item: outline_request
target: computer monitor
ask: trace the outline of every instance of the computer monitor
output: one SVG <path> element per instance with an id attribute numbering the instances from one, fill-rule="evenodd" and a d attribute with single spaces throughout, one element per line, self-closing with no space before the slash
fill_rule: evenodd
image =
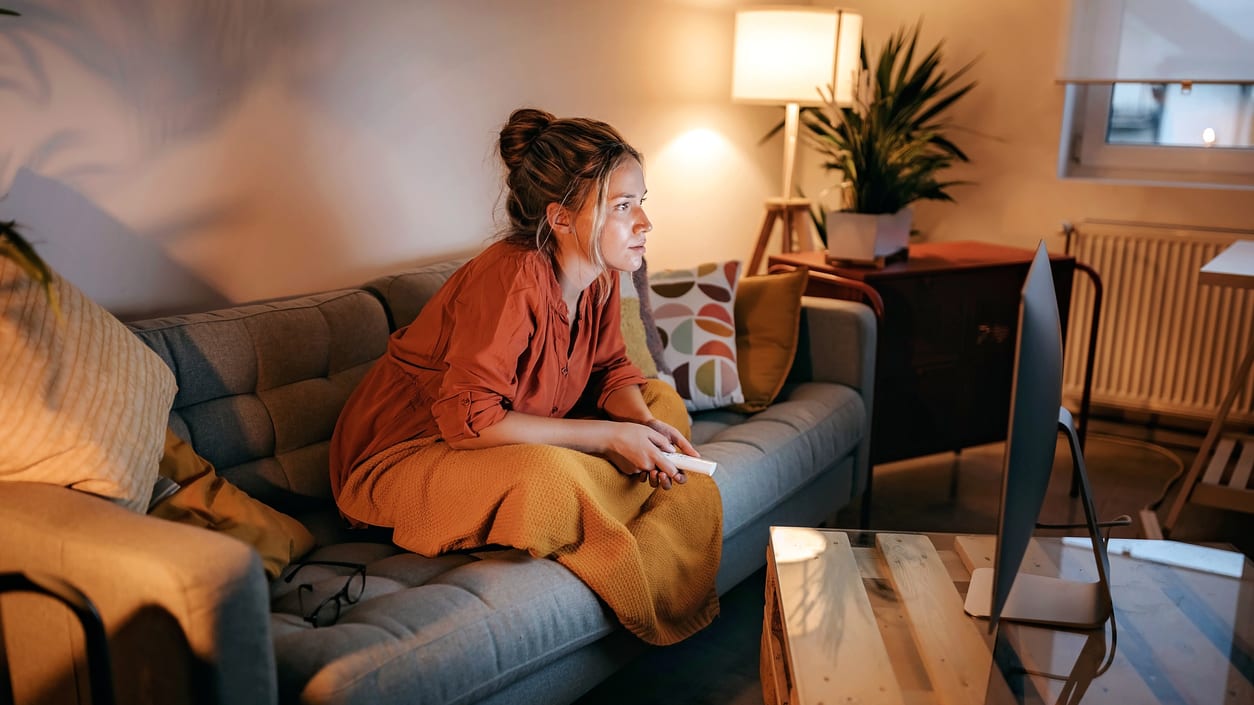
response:
<path id="1" fill-rule="evenodd" d="M 1048 253 L 1040 242 L 1022 289 L 1007 441 L 1003 461 L 1003 476 L 993 569 L 980 568 L 973 571 L 966 601 L 966 612 L 975 616 L 989 616 L 991 632 L 1001 619 L 1071 627 L 1097 627 L 1110 615 L 1109 563 L 1104 542 L 1100 536 L 1083 457 L 1070 412 L 1061 404 L 1063 352 L 1059 311 Z M 1059 431 L 1068 438 L 1099 577 L 1098 582 L 1079 582 L 1018 572 L 1037 523 L 1052 472 Z"/>

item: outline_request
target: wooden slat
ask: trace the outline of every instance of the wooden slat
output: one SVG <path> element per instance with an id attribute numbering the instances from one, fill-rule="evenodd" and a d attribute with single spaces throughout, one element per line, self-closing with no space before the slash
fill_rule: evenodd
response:
<path id="1" fill-rule="evenodd" d="M 888 578 L 882 568 L 882 561 L 877 549 L 863 546 L 856 546 L 852 549 L 857 561 L 859 570 L 864 580 L 883 580 Z M 970 572 L 964 565 L 958 553 L 952 550 L 939 550 L 938 554 L 947 571 L 949 576 L 954 583 L 968 583 L 970 579 Z"/>
<path id="2" fill-rule="evenodd" d="M 1194 489 L 1189 501 L 1197 504 L 1249 513 L 1254 511 L 1254 490 L 1248 489 L 1235 489 L 1222 485 L 1197 484 Z"/>
<path id="3" fill-rule="evenodd" d="M 759 675 L 762 682 L 764 705 L 788 705 L 791 699 L 791 679 L 787 669 L 786 642 L 783 636 L 778 600 L 778 588 L 775 562 L 773 552 L 768 551 L 768 568 L 765 587 L 765 602 L 763 630 L 760 647 L 763 657 Z"/>
<path id="4" fill-rule="evenodd" d="M 994 536 L 963 535 L 954 538 L 954 548 L 969 573 L 978 568 L 992 568 L 996 541 Z"/>
<path id="5" fill-rule="evenodd" d="M 907 614 L 915 641 L 940 702 L 950 705 L 961 705 L 984 702 L 990 675 L 991 653 L 973 623 L 965 617 L 962 600 L 932 543 L 925 535 L 879 534 L 876 538 L 891 581 Z"/>
<path id="6" fill-rule="evenodd" d="M 1247 489 L 1247 485 L 1251 474 L 1251 470 L 1254 469 L 1254 439 L 1243 439 L 1242 444 L 1242 451 L 1236 467 L 1229 481 L 1228 486 L 1234 489 L 1242 490 Z"/>
<path id="7" fill-rule="evenodd" d="M 864 587 L 894 669 L 906 705 L 935 705 L 936 700 L 929 677 L 914 641 L 908 618 L 887 577 L 888 571 L 877 548 L 858 546 L 853 549 L 862 576 Z M 940 551 L 941 555 L 955 581 L 961 583 L 969 582 L 969 575 L 953 551 Z"/>
<path id="8" fill-rule="evenodd" d="M 1140 519 L 1141 527 L 1141 534 L 1140 538 L 1160 540 L 1164 538 L 1156 511 L 1147 507 L 1139 510 L 1138 515 Z"/>
<path id="9" fill-rule="evenodd" d="M 818 550 L 816 555 L 789 560 L 780 559 L 786 553 L 781 544 L 789 542 L 789 535 L 774 527 L 771 534 L 780 598 L 798 702 L 806 703 L 864 702 L 903 705 L 904 701 L 890 659 L 864 588 L 862 578 L 847 535 L 841 532 L 822 532 L 800 529 L 787 529 L 792 532 L 809 532 L 822 539 L 817 548 L 804 541 L 807 550 Z"/>
<path id="10" fill-rule="evenodd" d="M 1235 440 L 1229 437 L 1221 437 L 1216 445 L 1216 449 L 1209 463 L 1201 482 L 1205 484 L 1214 485 L 1220 485 L 1223 471 L 1229 461 L 1235 446 Z"/>

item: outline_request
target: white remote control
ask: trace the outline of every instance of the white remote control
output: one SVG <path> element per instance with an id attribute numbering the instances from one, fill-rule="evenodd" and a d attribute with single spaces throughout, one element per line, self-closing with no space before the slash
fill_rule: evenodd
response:
<path id="1" fill-rule="evenodd" d="M 694 472 L 710 476 L 712 476 L 717 466 L 715 462 L 682 454 L 677 452 L 663 453 L 676 467 L 682 470 Z"/>

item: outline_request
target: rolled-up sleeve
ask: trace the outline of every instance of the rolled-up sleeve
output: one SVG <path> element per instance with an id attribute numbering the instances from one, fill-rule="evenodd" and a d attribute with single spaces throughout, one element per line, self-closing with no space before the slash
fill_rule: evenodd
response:
<path id="1" fill-rule="evenodd" d="M 647 381 L 640 370 L 628 357 L 621 329 L 621 314 L 620 293 L 617 286 L 612 286 L 609 300 L 602 310 L 596 348 L 594 354 L 592 382 L 601 386 L 597 398 L 597 407 L 603 409 L 608 396 L 619 389 L 631 385 L 641 385 Z"/>
<path id="2" fill-rule="evenodd" d="M 501 282 L 487 282 L 464 293 L 454 302 L 452 315 L 445 318 L 455 327 L 447 333 L 448 346 L 444 356 L 447 368 L 432 412 L 443 438 L 447 441 L 475 438 L 485 429 L 502 420 L 518 387 L 517 373 L 518 361 L 526 348 L 535 329 L 537 297 L 534 277 L 516 276 L 504 271 Z"/>

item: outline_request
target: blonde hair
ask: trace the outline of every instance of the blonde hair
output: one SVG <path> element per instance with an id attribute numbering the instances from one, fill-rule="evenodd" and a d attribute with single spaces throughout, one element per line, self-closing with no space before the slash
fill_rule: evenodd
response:
<path id="1" fill-rule="evenodd" d="M 593 227 L 588 248 L 589 258 L 602 271 L 604 297 L 608 297 L 609 272 L 601 250 L 600 237 L 605 222 L 610 174 L 629 158 L 643 164 L 643 157 L 610 124 L 586 118 L 557 118 L 541 109 L 523 108 L 514 111 L 500 132 L 498 149 L 507 170 L 506 212 L 509 218 L 509 227 L 502 239 L 556 256 L 556 244 L 545 211 L 550 203 L 576 209 L 594 195 Z"/>

